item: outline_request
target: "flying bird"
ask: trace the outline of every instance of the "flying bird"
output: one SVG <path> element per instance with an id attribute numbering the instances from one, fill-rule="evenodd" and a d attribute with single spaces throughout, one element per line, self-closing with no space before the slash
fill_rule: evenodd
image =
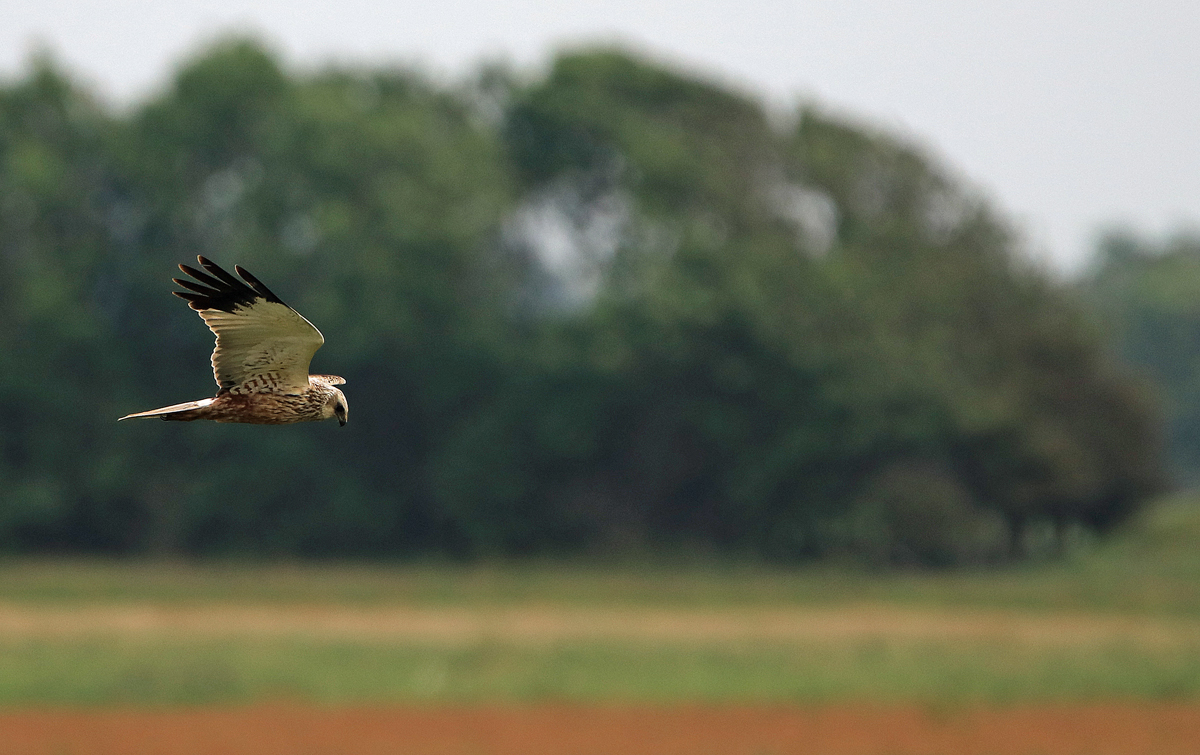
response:
<path id="1" fill-rule="evenodd" d="M 195 281 L 175 278 L 171 280 L 188 291 L 171 292 L 189 302 L 217 338 L 211 360 L 214 376 L 219 388 L 217 396 L 128 415 L 119 419 L 158 417 L 164 420 L 189 421 L 206 419 L 221 422 L 261 424 L 281 424 L 337 418 L 342 427 L 348 420 L 348 404 L 342 391 L 333 386 L 345 384 L 343 377 L 308 374 L 310 360 L 325 341 L 319 330 L 240 266 L 233 267 L 242 281 L 201 255 L 197 259 L 207 273 L 182 264 L 178 267 Z"/>

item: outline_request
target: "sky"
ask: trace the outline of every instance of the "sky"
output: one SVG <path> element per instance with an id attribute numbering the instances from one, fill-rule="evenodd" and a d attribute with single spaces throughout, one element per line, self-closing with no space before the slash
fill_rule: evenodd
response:
<path id="1" fill-rule="evenodd" d="M 1004 3 L 963 0 L 767 0 L 544 0 L 383 2 L 379 0 L 188 0 L 0 0 L 0 79 L 21 75 L 33 50 L 47 49 L 67 68 L 115 104 L 129 104 L 165 85 L 176 65 L 222 33 L 254 33 L 276 49 L 291 66 L 314 68 L 324 63 L 415 64 L 446 78 L 466 76 L 481 61 L 502 59 L 531 72 L 545 67 L 557 49 L 614 42 L 755 94 L 783 113 L 804 100 L 899 133 L 920 143 L 956 174 L 997 203 L 1023 234 L 1031 254 L 1061 271 L 1079 270 L 1101 229 L 1122 225 L 1154 237 L 1200 227 L 1200 3 L 1191 0 L 1010 0 Z"/>

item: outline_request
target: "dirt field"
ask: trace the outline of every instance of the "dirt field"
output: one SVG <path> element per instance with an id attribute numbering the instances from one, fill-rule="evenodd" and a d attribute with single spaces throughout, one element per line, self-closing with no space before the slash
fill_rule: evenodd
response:
<path id="1" fill-rule="evenodd" d="M 1195 755 L 1200 752 L 1200 703 L 1131 702 L 931 708 L 914 705 L 687 705 L 653 706 L 609 705 L 447 706 L 393 705 L 334 707 L 289 703 L 189 709 L 0 709 L 0 755 Z M 540 645 L 569 641 L 632 640 L 671 644 L 743 641 L 798 642 L 835 638 L 923 640 L 1004 641 L 1051 648 L 1083 644 L 1153 646 L 1170 653 L 1196 646 L 1200 633 L 1197 620 L 1072 614 L 1044 615 L 1011 611 L 911 609 L 880 605 L 858 607 L 718 610 L 525 607 L 505 609 L 124 604 L 68 607 L 0 604 L 0 637 L 146 637 L 295 636 L 375 642 L 415 642 L 466 646 L 488 641 Z"/>
<path id="2" fill-rule="evenodd" d="M 1200 705 L 1130 704 L 929 711 L 913 707 L 833 706 L 810 709 L 786 707 L 516 707 L 444 708 L 388 707 L 342 709 L 281 705 L 220 709 L 148 711 L 0 711 L 0 752 L 10 755 L 715 755 L 1194 755 L 1200 751 Z"/>

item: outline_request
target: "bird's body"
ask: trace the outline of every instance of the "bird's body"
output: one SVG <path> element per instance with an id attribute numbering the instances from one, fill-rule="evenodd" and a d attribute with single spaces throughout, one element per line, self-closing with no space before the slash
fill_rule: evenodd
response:
<path id="1" fill-rule="evenodd" d="M 325 340 L 317 329 L 242 268 L 235 266 L 241 281 L 201 256 L 198 260 L 207 273 L 180 264 L 180 269 L 200 283 L 178 279 L 172 279 L 190 292 L 172 292 L 189 302 L 217 337 L 211 361 L 219 390 L 217 396 L 128 415 L 119 419 L 151 417 L 177 421 L 205 420 L 255 424 L 285 424 L 336 418 L 345 426 L 349 409 L 344 395 L 335 385 L 345 384 L 343 377 L 307 374 L 312 356 Z"/>
<path id="2" fill-rule="evenodd" d="M 316 421 L 336 417 L 333 404 L 341 392 L 325 381 L 325 376 L 310 376 L 310 389 L 299 393 L 248 393 L 225 391 L 214 397 L 130 415 L 120 418 L 159 417 L 164 420 L 179 421 L 209 420 L 220 422 L 259 424 L 286 424 L 305 421 Z"/>

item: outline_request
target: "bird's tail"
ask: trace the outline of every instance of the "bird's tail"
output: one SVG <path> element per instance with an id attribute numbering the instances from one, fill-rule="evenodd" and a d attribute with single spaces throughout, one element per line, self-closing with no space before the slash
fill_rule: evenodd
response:
<path id="1" fill-rule="evenodd" d="M 130 414 L 120 418 L 118 421 L 134 418 L 140 418 L 159 417 L 165 420 L 171 419 L 180 420 L 185 420 L 197 419 L 198 417 L 171 416 L 209 406 L 214 400 L 209 398 L 200 400 L 173 405 L 153 410 Z"/>

